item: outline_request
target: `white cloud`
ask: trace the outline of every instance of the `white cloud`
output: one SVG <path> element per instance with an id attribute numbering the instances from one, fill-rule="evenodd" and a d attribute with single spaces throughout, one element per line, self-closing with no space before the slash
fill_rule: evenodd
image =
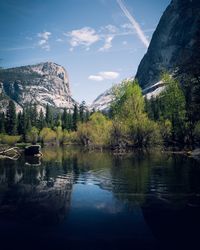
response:
<path id="1" fill-rule="evenodd" d="M 38 45 L 42 46 L 43 45 L 47 43 L 47 41 L 45 40 L 40 40 L 38 43 Z"/>
<path id="2" fill-rule="evenodd" d="M 97 81 L 103 81 L 104 80 L 102 76 L 96 75 L 91 75 L 87 78 L 90 80 Z"/>
<path id="3" fill-rule="evenodd" d="M 77 46 L 82 45 L 86 47 L 88 47 L 94 43 L 95 43 L 100 40 L 100 36 L 97 34 L 95 30 L 89 27 L 84 27 L 81 29 L 73 30 L 65 35 L 69 36 L 70 38 L 70 43 L 72 47 L 76 47 Z"/>
<path id="4" fill-rule="evenodd" d="M 50 46 L 48 42 L 50 35 L 51 37 L 51 32 L 41 32 L 43 33 L 39 33 L 36 35 L 40 38 L 41 38 L 38 42 L 38 46 L 43 49 L 47 51 L 51 50 L 50 49 Z"/>
<path id="5" fill-rule="evenodd" d="M 51 32 L 41 32 L 43 33 L 38 33 L 38 37 L 39 37 L 45 40 L 48 40 L 51 35 Z"/>
<path id="6" fill-rule="evenodd" d="M 99 49 L 99 51 L 105 51 L 111 48 L 112 46 L 112 41 L 114 38 L 114 36 L 109 36 L 105 38 L 105 41 L 104 46 Z"/>
<path id="7" fill-rule="evenodd" d="M 108 25 L 101 27 L 99 31 L 101 32 L 110 33 L 117 33 L 118 32 L 118 28 L 115 26 L 111 24 L 108 24 Z"/>
<path id="8" fill-rule="evenodd" d="M 84 47 L 86 51 L 89 51 L 91 46 L 92 45 L 100 41 L 104 44 L 98 49 L 98 50 L 102 52 L 108 51 L 112 47 L 112 43 L 115 38 L 121 36 L 125 36 L 129 35 L 136 34 L 139 36 L 141 41 L 147 46 L 149 42 L 148 42 L 147 38 L 144 33 L 147 31 L 142 31 L 139 25 L 131 15 L 123 4 L 121 0 L 117 0 L 117 1 L 121 8 L 129 19 L 131 23 L 125 23 L 117 27 L 115 25 L 109 24 L 101 27 L 97 30 L 94 29 L 90 27 L 84 27 L 80 29 L 75 29 L 63 34 L 69 38 L 69 42 L 71 46 L 70 51 L 73 51 L 75 47 L 82 46 Z M 57 41 L 61 41 L 63 39 L 57 39 Z M 123 45 L 127 45 L 124 42 Z"/>
<path id="9" fill-rule="evenodd" d="M 99 75 L 103 77 L 105 79 L 115 79 L 119 77 L 119 73 L 118 72 L 108 71 L 103 71 L 105 72 L 100 72 Z"/>
<path id="10" fill-rule="evenodd" d="M 122 1 L 123 0 L 116 0 L 124 14 L 129 20 L 136 32 L 138 36 L 141 41 L 145 46 L 146 47 L 150 46 L 149 45 L 149 42 L 147 38 L 144 33 L 139 24 L 135 19 L 130 13 Z"/>
<path id="11" fill-rule="evenodd" d="M 118 72 L 110 71 L 102 71 L 104 72 L 99 72 L 99 73 L 95 75 L 91 75 L 87 78 L 90 80 L 96 81 L 111 80 L 115 79 L 119 77 L 119 73 Z"/>

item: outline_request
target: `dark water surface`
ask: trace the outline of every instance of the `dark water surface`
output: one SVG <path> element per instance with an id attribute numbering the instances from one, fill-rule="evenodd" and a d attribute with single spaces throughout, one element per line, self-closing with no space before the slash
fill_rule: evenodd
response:
<path id="1" fill-rule="evenodd" d="M 121 156 L 114 155 L 109 152 L 85 152 L 79 148 L 43 148 L 43 157 L 41 161 L 36 158 L 22 158 L 18 161 L 0 160 L 0 249 L 92 249 L 184 249 L 199 249 L 200 241 L 200 166 L 199 162 L 180 155 L 173 155 L 159 152 L 149 153 L 137 153 Z"/>

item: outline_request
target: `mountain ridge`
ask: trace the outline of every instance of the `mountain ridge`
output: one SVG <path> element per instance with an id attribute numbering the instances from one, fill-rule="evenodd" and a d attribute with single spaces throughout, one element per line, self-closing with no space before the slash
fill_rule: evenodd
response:
<path id="1" fill-rule="evenodd" d="M 72 109 L 76 101 L 72 98 L 70 89 L 69 84 L 69 80 L 67 72 L 65 68 L 53 62 L 43 62 L 37 64 L 11 68 L 5 69 L 0 69 L 0 88 L 1 100 L 4 99 L 3 96 L 7 97 L 8 101 L 10 99 L 14 101 L 19 110 L 23 108 L 27 103 L 36 103 L 38 108 L 44 109 L 47 104 L 56 108 L 63 109 L 63 108 Z M 6 109 L 6 105 L 2 106 L 0 100 L 0 105 L 1 109 Z"/>

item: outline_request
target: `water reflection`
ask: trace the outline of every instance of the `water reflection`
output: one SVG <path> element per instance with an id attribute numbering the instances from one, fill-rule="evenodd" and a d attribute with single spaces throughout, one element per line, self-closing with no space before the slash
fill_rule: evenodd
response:
<path id="1" fill-rule="evenodd" d="M 166 154 L 156 151 L 148 153 L 138 152 L 128 155 L 120 156 L 107 152 L 87 152 L 80 148 L 65 147 L 67 148 L 43 148 L 43 159 L 23 158 L 18 161 L 0 160 L 0 235 L 4 238 L 11 237 L 9 222 L 21 234 L 27 233 L 27 224 L 29 229 L 35 227 L 38 234 L 36 240 L 52 249 L 59 244 L 73 245 L 73 249 L 133 249 L 129 245 L 134 243 L 135 249 L 155 249 L 161 245 L 172 248 L 167 242 L 177 247 L 176 242 L 187 243 L 178 236 L 186 234 L 189 243 L 195 235 L 191 228 L 199 224 L 200 198 L 200 169 L 197 161 L 181 156 Z M 32 233 L 26 239 L 33 240 Z M 88 247 L 93 242 L 92 248 Z M 11 236 L 15 238 L 16 234 Z M 106 246 L 102 242 L 106 242 Z"/>

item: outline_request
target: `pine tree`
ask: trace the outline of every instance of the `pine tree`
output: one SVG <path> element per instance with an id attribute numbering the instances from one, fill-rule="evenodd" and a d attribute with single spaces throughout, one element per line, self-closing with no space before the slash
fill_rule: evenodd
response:
<path id="1" fill-rule="evenodd" d="M 85 122 L 86 119 L 85 114 L 86 108 L 86 104 L 84 100 L 80 105 L 79 108 L 80 120 L 82 123 Z"/>
<path id="2" fill-rule="evenodd" d="M 74 106 L 74 107 L 72 119 L 73 121 L 73 130 L 75 130 L 76 132 L 77 128 L 77 124 L 79 119 L 78 112 L 78 108 L 76 103 Z"/>
<path id="3" fill-rule="evenodd" d="M 40 110 L 37 124 L 37 128 L 40 130 L 42 130 L 45 126 L 45 119 L 44 114 L 41 108 Z"/>
<path id="4" fill-rule="evenodd" d="M 10 135 L 15 135 L 16 133 L 17 127 L 17 123 L 16 110 L 14 102 L 11 100 L 10 99 L 8 106 L 6 114 L 6 132 Z"/>
<path id="5" fill-rule="evenodd" d="M 32 107 L 31 105 L 31 113 L 30 111 L 31 115 L 31 126 L 32 126 L 36 127 L 37 123 L 38 115 L 37 109 L 37 105 L 35 102 Z"/>
<path id="6" fill-rule="evenodd" d="M 62 115 L 62 129 L 64 129 L 62 130 L 67 129 L 68 125 L 67 109 L 65 107 Z"/>
<path id="7" fill-rule="evenodd" d="M 86 122 L 89 121 L 90 115 L 90 113 L 88 109 L 86 109 L 85 116 L 85 120 Z"/>
<path id="8" fill-rule="evenodd" d="M 62 117 L 60 112 L 56 115 L 55 126 L 58 127 L 62 127 Z"/>
<path id="9" fill-rule="evenodd" d="M 67 117 L 67 125 L 68 123 L 67 129 L 68 131 L 73 129 L 72 118 L 71 110 L 69 110 Z"/>
<path id="10" fill-rule="evenodd" d="M 45 120 L 48 127 L 52 127 L 53 125 L 53 116 L 51 108 L 49 105 L 50 104 L 47 104 L 46 109 L 46 116 Z"/>
<path id="11" fill-rule="evenodd" d="M 17 131 L 19 135 L 23 135 L 24 131 L 24 127 L 23 116 L 22 112 L 20 111 L 17 116 Z"/>
<path id="12" fill-rule="evenodd" d="M 5 133 L 5 115 L 3 111 L 1 114 L 0 112 L 0 133 Z"/>

